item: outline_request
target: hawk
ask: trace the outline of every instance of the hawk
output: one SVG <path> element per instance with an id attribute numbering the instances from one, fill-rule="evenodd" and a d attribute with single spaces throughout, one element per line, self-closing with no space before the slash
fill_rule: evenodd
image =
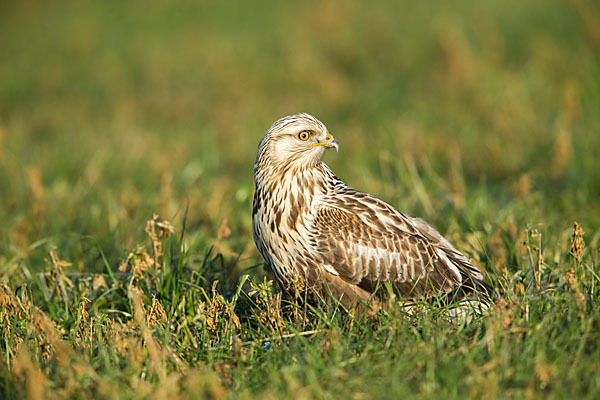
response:
<path id="1" fill-rule="evenodd" d="M 255 191 L 253 203 L 253 234 L 256 245 L 265 262 L 273 271 L 284 292 L 303 293 L 319 296 L 333 296 L 347 309 L 359 305 L 367 305 L 376 310 L 383 304 L 382 299 L 392 293 L 404 299 L 426 298 L 460 300 L 476 298 L 490 299 L 494 290 L 483 281 L 482 273 L 435 229 L 423 220 L 405 215 L 380 199 L 353 189 L 340 180 L 320 158 L 327 148 L 339 149 L 338 143 L 323 123 L 309 114 L 303 113 L 284 117 L 273 123 L 260 142 L 254 170 L 255 178 Z"/>

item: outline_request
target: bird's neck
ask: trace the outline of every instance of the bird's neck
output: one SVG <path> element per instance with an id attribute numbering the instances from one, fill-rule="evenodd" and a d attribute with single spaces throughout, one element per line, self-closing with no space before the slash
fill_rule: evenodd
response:
<path id="1" fill-rule="evenodd" d="M 326 164 L 319 160 L 315 165 L 297 165 L 294 163 L 288 163 L 263 169 L 257 168 L 255 179 L 256 179 L 256 189 L 266 193 L 280 193 L 280 199 L 284 200 L 292 195 L 295 198 L 301 195 L 307 199 L 322 196 L 328 193 L 331 189 L 331 183 L 333 174 Z"/>

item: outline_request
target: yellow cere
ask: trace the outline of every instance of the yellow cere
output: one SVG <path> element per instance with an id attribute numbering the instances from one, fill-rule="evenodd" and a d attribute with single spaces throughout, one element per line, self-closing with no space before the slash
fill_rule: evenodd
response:
<path id="1" fill-rule="evenodd" d="M 332 140 L 332 136 L 328 131 L 326 135 L 326 142 L 323 142 L 317 143 L 313 143 L 308 145 L 309 147 L 314 146 L 323 145 L 323 146 L 327 145 L 327 143 L 325 143 L 330 141 Z"/>

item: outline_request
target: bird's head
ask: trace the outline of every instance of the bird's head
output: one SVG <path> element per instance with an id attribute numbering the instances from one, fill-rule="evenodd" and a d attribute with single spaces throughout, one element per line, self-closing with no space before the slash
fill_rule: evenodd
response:
<path id="1" fill-rule="evenodd" d="M 325 149 L 330 148 L 336 148 L 338 151 L 338 143 L 328 131 L 325 125 L 313 116 L 305 113 L 293 115 L 284 117 L 273 123 L 260 142 L 257 158 L 257 165 L 264 156 L 263 161 L 269 161 L 276 165 L 294 163 L 298 162 L 307 166 L 317 164 Z"/>

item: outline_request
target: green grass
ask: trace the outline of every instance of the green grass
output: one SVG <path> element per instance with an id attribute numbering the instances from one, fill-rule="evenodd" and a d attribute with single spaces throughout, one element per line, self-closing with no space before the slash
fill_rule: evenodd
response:
<path id="1" fill-rule="evenodd" d="M 600 251 L 600 8 L 591 0 L 517 2 L 505 1 L 353 4 L 310 2 L 217 3 L 170 2 L 3 2 L 0 6 L 0 353 L 0 398 L 41 398 L 419 398 L 598 398 L 600 394 Z M 486 280 L 506 292 L 493 311 L 465 326 L 448 323 L 441 312 L 424 306 L 423 313 L 408 316 L 400 306 L 376 317 L 348 316 L 329 303 L 313 307 L 283 301 L 254 246 L 251 231 L 252 168 L 259 139 L 276 118 L 301 111 L 311 112 L 325 122 L 340 144 L 340 153 L 326 153 L 325 160 L 348 185 L 380 197 L 404 212 L 427 219 L 486 273 Z"/>

